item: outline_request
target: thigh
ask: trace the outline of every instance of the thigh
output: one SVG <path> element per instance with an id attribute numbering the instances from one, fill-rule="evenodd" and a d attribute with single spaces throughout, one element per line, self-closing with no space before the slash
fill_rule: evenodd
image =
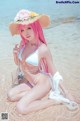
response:
<path id="1" fill-rule="evenodd" d="M 31 86 L 30 88 L 27 84 L 24 83 L 19 84 L 18 86 L 16 86 L 9 90 L 9 92 L 11 95 L 15 95 L 21 93 L 25 91 L 30 91 L 31 90 Z"/>
<path id="2" fill-rule="evenodd" d="M 50 83 L 49 77 L 47 76 L 46 75 L 43 79 L 43 74 L 39 79 L 37 84 L 32 88 L 33 89 L 29 91 L 29 93 L 24 95 L 18 103 L 18 105 L 21 105 L 23 107 L 27 106 L 29 104 L 33 101 L 40 99 L 47 95 L 51 88 Z"/>

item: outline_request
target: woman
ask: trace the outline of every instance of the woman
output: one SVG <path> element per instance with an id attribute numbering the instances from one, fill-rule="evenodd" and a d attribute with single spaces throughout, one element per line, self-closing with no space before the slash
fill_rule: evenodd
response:
<path id="1" fill-rule="evenodd" d="M 45 39 L 43 33 L 42 28 L 43 28 L 47 27 L 50 23 L 50 20 L 48 16 L 46 15 L 40 15 L 36 13 L 26 10 L 22 10 L 16 15 L 15 20 L 15 21 L 10 24 L 10 30 L 12 35 L 19 34 L 21 35 L 22 40 L 19 47 L 16 44 L 15 47 L 13 50 L 14 58 L 15 63 L 20 67 L 22 77 L 25 77 L 26 81 L 11 89 L 8 93 L 8 99 L 11 101 L 18 101 L 17 106 L 17 111 L 22 114 L 27 114 L 33 111 L 36 111 L 50 106 L 57 102 L 58 103 L 62 103 L 67 105 L 68 107 L 73 109 L 76 108 L 77 104 L 71 100 L 74 100 L 68 93 L 66 89 L 64 88 L 62 80 L 63 80 L 61 75 L 57 72 L 55 67 L 53 63 L 52 56 L 48 47 Z M 43 99 L 49 92 L 49 99 L 45 100 L 41 100 Z"/>

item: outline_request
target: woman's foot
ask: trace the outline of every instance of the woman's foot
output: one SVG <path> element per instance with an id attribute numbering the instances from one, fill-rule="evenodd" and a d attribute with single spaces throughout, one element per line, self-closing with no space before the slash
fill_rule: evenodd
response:
<path id="1" fill-rule="evenodd" d="M 66 93 L 66 98 L 68 98 L 68 99 L 77 103 L 80 104 L 80 98 L 78 98 L 74 96 L 72 96 L 72 95 L 68 93 L 67 95 Z"/>

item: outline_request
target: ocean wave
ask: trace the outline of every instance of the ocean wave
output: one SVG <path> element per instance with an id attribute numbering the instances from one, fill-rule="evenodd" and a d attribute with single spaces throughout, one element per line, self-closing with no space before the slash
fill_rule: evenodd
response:
<path id="1" fill-rule="evenodd" d="M 48 29 L 53 28 L 60 25 L 74 22 L 80 22 L 80 17 L 70 16 L 71 17 L 60 18 L 53 20 L 51 20 L 51 23 L 49 27 L 48 28 Z"/>

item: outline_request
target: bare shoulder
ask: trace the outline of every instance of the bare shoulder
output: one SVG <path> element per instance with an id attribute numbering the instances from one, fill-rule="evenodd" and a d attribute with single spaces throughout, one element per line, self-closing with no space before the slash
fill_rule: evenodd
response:
<path id="1" fill-rule="evenodd" d="M 49 50 L 48 46 L 43 43 L 43 44 L 40 45 L 39 50 L 40 51 L 45 52 Z"/>
<path id="2" fill-rule="evenodd" d="M 39 48 L 39 54 L 43 56 L 48 53 L 46 52 L 49 52 L 49 50 L 48 46 L 43 43 L 42 43 Z"/>

